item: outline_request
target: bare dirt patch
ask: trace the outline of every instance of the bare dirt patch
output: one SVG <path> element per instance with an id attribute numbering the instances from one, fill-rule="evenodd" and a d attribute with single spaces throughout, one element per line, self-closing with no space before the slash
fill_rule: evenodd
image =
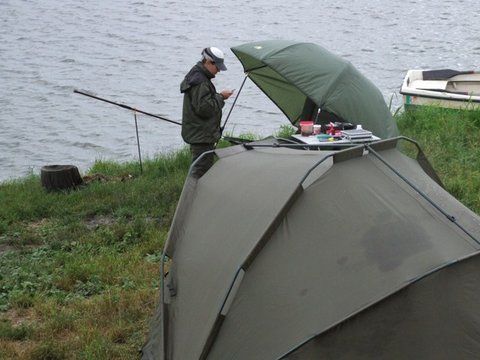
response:
<path id="1" fill-rule="evenodd" d="M 129 180 L 133 180 L 134 176 L 130 174 L 126 174 L 121 176 L 109 176 L 101 174 L 90 174 L 92 175 L 87 175 L 83 177 L 84 184 L 88 184 L 94 182 L 99 182 L 104 183 L 108 182 L 117 181 L 123 182 Z"/>
<path id="2" fill-rule="evenodd" d="M 9 310 L 1 314 L 0 319 L 6 319 L 10 322 L 12 326 L 20 326 L 26 324 L 31 324 L 35 319 L 34 313 L 32 309 L 9 309 Z"/>
<path id="3" fill-rule="evenodd" d="M 0 255 L 8 251 L 12 251 L 16 249 L 16 248 L 10 245 L 6 244 L 0 244 Z"/>
<path id="4" fill-rule="evenodd" d="M 38 230 L 43 227 L 47 224 L 48 224 L 49 220 L 50 219 L 44 218 L 42 219 L 37 221 L 31 222 L 27 225 L 29 229 L 34 230 L 34 231 Z"/>
<path id="5" fill-rule="evenodd" d="M 117 221 L 111 216 L 104 215 L 101 215 L 97 216 L 93 216 L 93 217 L 86 220 L 85 219 L 85 224 L 87 228 L 87 229 L 92 230 L 97 228 L 101 226 L 108 226 L 112 225 Z"/>

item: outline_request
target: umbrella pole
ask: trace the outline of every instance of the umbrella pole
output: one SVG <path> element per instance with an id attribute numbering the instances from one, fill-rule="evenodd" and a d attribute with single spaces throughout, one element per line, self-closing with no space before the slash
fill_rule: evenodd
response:
<path id="1" fill-rule="evenodd" d="M 246 72 L 245 77 L 241 85 L 233 103 L 230 109 L 223 126 L 220 129 L 220 131 L 221 135 L 222 135 L 232 111 L 240 94 L 243 87 L 248 76 L 248 72 L 247 74 Z"/>

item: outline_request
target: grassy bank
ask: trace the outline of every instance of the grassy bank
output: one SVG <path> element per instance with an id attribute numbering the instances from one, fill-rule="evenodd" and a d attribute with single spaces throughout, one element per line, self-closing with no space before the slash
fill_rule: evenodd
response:
<path id="1" fill-rule="evenodd" d="M 159 254 L 170 224 L 189 164 L 189 155 L 185 150 L 144 162 L 144 175 L 139 174 L 138 164 L 96 163 L 90 171 L 92 179 L 87 187 L 68 193 L 45 193 L 36 176 L 0 185 L 0 358 L 25 359 L 138 359 L 138 351 L 144 340 L 158 295 Z M 402 133 L 419 141 L 449 191 L 476 212 L 480 212 L 480 151 L 477 146 L 480 135 L 480 112 L 458 113 L 437 109 L 428 109 L 420 112 L 398 115 L 397 120 Z"/>
<path id="2" fill-rule="evenodd" d="M 444 184 L 447 190 L 464 204 L 476 212 L 480 214 L 480 111 L 458 111 L 432 107 L 404 113 L 397 116 L 397 121 L 401 134 L 414 139 L 418 141 Z"/>
<path id="3" fill-rule="evenodd" d="M 144 174 L 140 176 L 137 164 L 96 163 L 89 173 L 103 176 L 94 176 L 92 182 L 81 190 L 68 193 L 47 193 L 42 190 L 37 176 L 1 185 L 0 192 L 0 358 L 25 359 L 130 359 L 138 357 L 138 350 L 144 340 L 148 320 L 152 313 L 158 296 L 159 253 L 169 227 L 189 164 L 189 153 L 183 151 L 172 155 L 159 157 L 144 164 Z"/>

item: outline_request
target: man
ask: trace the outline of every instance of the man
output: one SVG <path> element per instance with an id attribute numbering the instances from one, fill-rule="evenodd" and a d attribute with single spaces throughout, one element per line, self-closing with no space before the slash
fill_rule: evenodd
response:
<path id="1" fill-rule="evenodd" d="M 222 110 L 225 100 L 229 98 L 234 92 L 230 90 L 224 90 L 218 93 L 211 81 L 219 71 L 223 71 L 228 70 L 224 64 L 224 55 L 222 51 L 215 47 L 209 47 L 202 50 L 202 59 L 187 74 L 181 84 L 180 91 L 184 94 L 182 124 L 182 137 L 186 143 L 190 144 L 190 149 L 192 156 L 192 163 L 205 152 L 213 150 L 221 135 L 220 130 L 222 114 Z M 196 164 L 192 170 L 192 176 L 199 178 L 213 165 L 214 159 L 213 152 L 206 155 L 200 160 Z"/>

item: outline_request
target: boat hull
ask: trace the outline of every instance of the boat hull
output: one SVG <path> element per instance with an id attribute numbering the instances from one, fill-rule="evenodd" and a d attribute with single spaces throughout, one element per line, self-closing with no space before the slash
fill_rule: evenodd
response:
<path id="1" fill-rule="evenodd" d="M 480 73 L 473 72 L 459 72 L 452 70 L 409 70 L 403 82 L 400 92 L 403 96 L 404 106 L 406 108 L 421 106 L 434 106 L 448 108 L 467 110 L 474 110 L 480 108 Z M 442 77 L 443 74 L 453 74 L 458 75 Z M 440 74 L 440 76 L 432 76 L 433 72 L 435 75 Z"/>
<path id="2" fill-rule="evenodd" d="M 403 94 L 403 101 L 405 109 L 421 106 L 433 106 L 447 108 L 466 110 L 475 110 L 480 109 L 480 102 L 469 101 L 468 99 L 461 100 L 457 100 L 441 98 L 433 98 L 416 95 L 411 95 Z"/>

